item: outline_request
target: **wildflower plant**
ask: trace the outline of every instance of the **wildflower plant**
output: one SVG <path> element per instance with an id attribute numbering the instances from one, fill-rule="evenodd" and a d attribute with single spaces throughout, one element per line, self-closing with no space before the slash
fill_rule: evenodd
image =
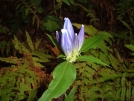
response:
<path id="1" fill-rule="evenodd" d="M 63 58 L 65 60 L 57 66 L 56 67 L 53 72 L 53 79 L 49 85 L 48 89 L 45 91 L 39 100 L 40 101 L 50 101 L 54 98 L 56 98 L 60 96 L 66 92 L 71 85 L 72 85 L 76 78 L 77 73 L 76 72 L 76 68 L 74 65 L 75 61 L 77 64 L 77 61 L 87 61 L 96 63 L 107 66 L 107 64 L 106 64 L 97 58 L 91 56 L 81 55 L 81 52 L 87 52 L 89 49 L 96 48 L 100 43 L 103 39 L 104 38 L 104 34 L 101 34 L 88 39 L 85 39 L 84 41 L 84 25 L 81 25 L 81 26 L 80 30 L 78 34 L 74 32 L 74 30 L 71 21 L 68 19 L 70 18 L 64 18 L 64 25 L 62 30 L 61 28 L 61 32 L 60 34 L 57 30 L 56 33 L 56 40 L 51 36 L 47 34 L 48 36 L 51 40 L 55 46 L 60 47 L 64 54 L 64 56 L 59 56 L 59 58 Z"/>

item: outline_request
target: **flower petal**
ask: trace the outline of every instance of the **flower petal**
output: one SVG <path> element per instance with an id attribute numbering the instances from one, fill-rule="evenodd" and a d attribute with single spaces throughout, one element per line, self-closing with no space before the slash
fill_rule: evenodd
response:
<path id="1" fill-rule="evenodd" d="M 70 37 L 72 42 L 73 42 L 74 36 L 74 30 L 70 20 L 68 18 L 64 18 L 65 22 L 64 23 L 63 29 L 66 29 L 69 35 L 69 37 Z"/>
<path id="2" fill-rule="evenodd" d="M 60 32 L 56 31 L 56 38 L 59 43 L 60 39 L 59 33 Z"/>
<path id="3" fill-rule="evenodd" d="M 78 37 L 78 42 L 79 46 L 78 51 L 80 50 L 83 44 L 84 40 L 84 26 L 83 24 L 79 32 Z"/>
<path id="4" fill-rule="evenodd" d="M 62 49 L 66 56 L 67 56 L 71 55 L 72 51 L 72 42 L 66 29 L 62 29 L 61 32 L 62 32 L 61 41 L 61 45 Z"/>
<path id="5" fill-rule="evenodd" d="M 79 42 L 77 33 L 76 32 L 74 37 L 73 44 L 73 53 L 75 53 L 79 51 Z"/>

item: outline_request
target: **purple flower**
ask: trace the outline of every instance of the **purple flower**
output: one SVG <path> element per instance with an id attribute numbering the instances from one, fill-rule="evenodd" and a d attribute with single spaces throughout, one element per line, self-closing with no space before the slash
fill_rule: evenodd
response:
<path id="1" fill-rule="evenodd" d="M 68 18 L 64 18 L 65 22 L 64 23 L 63 29 L 61 29 L 61 31 L 62 35 L 60 36 L 57 30 L 56 33 L 56 37 L 61 46 L 61 47 L 63 51 L 66 56 L 66 60 L 70 62 L 74 62 L 79 54 L 80 54 L 79 52 L 83 44 L 84 40 L 84 26 L 83 24 L 80 30 L 78 36 L 77 33 L 74 33 L 74 30 L 72 25 L 69 19 Z"/>

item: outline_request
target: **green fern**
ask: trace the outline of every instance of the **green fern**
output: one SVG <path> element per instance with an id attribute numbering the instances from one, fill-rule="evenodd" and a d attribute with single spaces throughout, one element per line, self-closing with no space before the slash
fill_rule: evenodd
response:
<path id="1" fill-rule="evenodd" d="M 100 44 L 96 50 L 93 49 L 86 53 L 88 55 L 96 57 L 100 59 L 110 66 L 111 67 L 104 67 L 94 63 L 88 62 L 80 62 L 75 64 L 77 68 L 77 74 L 78 72 L 76 83 L 74 84 L 78 85 L 78 88 L 75 97 L 75 101 L 81 100 L 82 101 L 96 101 L 100 100 L 102 101 L 106 100 L 111 101 L 131 101 L 129 100 L 133 98 L 133 96 L 132 77 L 134 77 L 134 74 L 133 67 L 130 67 L 129 64 L 127 66 L 125 65 L 126 61 L 124 61 L 121 57 L 119 53 L 116 49 L 112 49 L 106 44 L 109 43 L 109 45 L 112 45 L 113 36 L 106 32 L 106 34 L 105 41 Z M 99 33 L 101 33 L 100 31 Z M 98 34 L 97 32 L 96 34 Z M 130 69 L 132 70 L 129 70 Z"/>
<path id="2" fill-rule="evenodd" d="M 39 80 L 35 74 L 35 73 L 29 70 L 25 64 L 21 65 L 19 65 L 19 68 L 14 66 L 14 68 L 10 68 L 10 72 L 7 68 L 4 72 L 5 73 L 4 76 L 2 70 L 0 73 L 0 86 L 1 84 L 0 91 L 0 101 L 18 101 L 26 99 L 31 99 L 28 101 L 34 101 L 35 98 L 36 100 L 36 96 Z M 33 95 L 34 93 L 34 97 Z"/>

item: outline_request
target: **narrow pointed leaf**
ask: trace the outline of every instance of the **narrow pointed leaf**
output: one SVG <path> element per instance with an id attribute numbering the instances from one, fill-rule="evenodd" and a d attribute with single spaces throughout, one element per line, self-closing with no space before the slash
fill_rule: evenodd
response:
<path id="1" fill-rule="evenodd" d="M 126 91 L 126 85 L 125 87 L 126 80 L 125 75 L 126 77 L 126 73 L 124 73 L 121 80 L 121 87 L 122 85 L 121 92 L 121 101 L 125 101 Z"/>
<path id="2" fill-rule="evenodd" d="M 90 35 L 91 36 L 95 36 L 97 34 L 98 30 L 94 27 L 91 25 L 84 25 L 84 32 Z M 77 27 L 79 30 L 81 28 L 81 24 L 73 23 L 73 26 Z"/>
<path id="3" fill-rule="evenodd" d="M 5 57 L 0 57 L 0 61 L 6 62 L 7 63 L 16 64 L 20 61 L 21 61 L 23 60 L 16 57 L 11 57 L 3 58 Z"/>
<path id="4" fill-rule="evenodd" d="M 130 30 L 131 30 L 131 28 L 128 23 L 120 19 L 118 20 L 126 27 Z"/>
<path id="5" fill-rule="evenodd" d="M 92 37 L 84 41 L 84 43 L 80 51 L 83 52 L 85 52 L 92 48 L 94 49 L 95 48 L 103 41 L 104 37 L 105 34 L 100 34 L 94 37 Z"/>
<path id="6" fill-rule="evenodd" d="M 91 56 L 81 56 L 76 60 L 81 61 L 86 61 L 96 63 L 101 65 L 108 66 L 108 65 L 99 59 L 95 57 Z"/>
<path id="7" fill-rule="evenodd" d="M 19 41 L 16 36 L 14 36 L 14 40 L 12 40 L 13 43 L 16 50 L 20 51 L 18 52 L 22 54 L 23 53 L 30 53 L 30 51 L 21 43 Z"/>
<path id="8" fill-rule="evenodd" d="M 39 40 L 36 40 L 35 46 L 35 50 L 38 50 L 40 44 L 42 39 L 37 39 Z"/>
<path id="9" fill-rule="evenodd" d="M 71 4 L 74 4 L 74 0 L 69 0 Z"/>
<path id="10" fill-rule="evenodd" d="M 46 34 L 52 42 L 54 46 L 59 47 L 59 45 L 56 39 L 50 35 L 48 34 Z"/>
<path id="11" fill-rule="evenodd" d="M 73 64 L 66 62 L 62 62 L 64 63 L 59 64 L 55 69 L 53 73 L 53 79 L 49 85 L 48 89 L 46 90 L 38 101 L 51 101 L 52 98 L 56 98 L 65 93 L 66 91 L 72 84 L 76 78 L 76 69 Z"/>
<path id="12" fill-rule="evenodd" d="M 126 95 L 126 101 L 131 101 L 131 92 L 132 88 L 131 81 L 129 81 L 127 82 L 127 86 L 126 90 L 127 88 Z"/>
<path id="13" fill-rule="evenodd" d="M 25 31 L 27 40 L 27 42 L 32 52 L 33 50 L 34 52 L 34 47 L 31 39 L 27 31 Z"/>
<path id="14" fill-rule="evenodd" d="M 130 44 L 125 44 L 125 47 L 131 50 L 132 51 L 134 51 L 134 45 Z"/>
<path id="15" fill-rule="evenodd" d="M 74 86 L 69 93 L 70 94 L 65 96 L 65 101 L 74 101 L 74 97 L 77 90 L 78 86 Z"/>
<path id="16" fill-rule="evenodd" d="M 70 4 L 69 0 L 63 0 L 61 1 L 68 5 L 70 5 Z"/>

